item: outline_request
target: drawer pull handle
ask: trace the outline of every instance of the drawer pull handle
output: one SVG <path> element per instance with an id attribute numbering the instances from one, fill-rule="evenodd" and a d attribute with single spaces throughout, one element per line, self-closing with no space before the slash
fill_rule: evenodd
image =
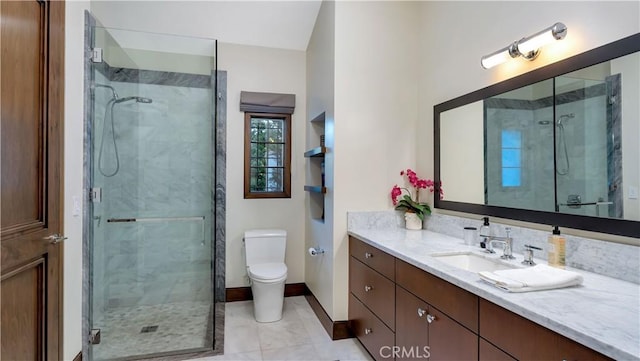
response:
<path id="1" fill-rule="evenodd" d="M 373 288 L 372 286 L 366 285 L 364 287 L 365 292 L 368 292 L 372 290 Z"/>
<path id="2" fill-rule="evenodd" d="M 418 308 L 417 311 L 417 313 L 419 317 L 423 317 L 426 313 L 426 310 L 422 309 L 423 308 Z"/>
<path id="3" fill-rule="evenodd" d="M 368 259 L 373 257 L 373 254 L 369 253 L 370 252 L 365 252 L 365 258 Z"/>
<path id="4" fill-rule="evenodd" d="M 436 316 L 435 316 L 428 314 L 427 317 L 427 322 L 430 323 L 431 323 L 436 320 Z"/>
<path id="5" fill-rule="evenodd" d="M 373 332 L 371 328 L 365 328 L 364 332 L 365 334 L 366 335 L 371 334 Z"/>

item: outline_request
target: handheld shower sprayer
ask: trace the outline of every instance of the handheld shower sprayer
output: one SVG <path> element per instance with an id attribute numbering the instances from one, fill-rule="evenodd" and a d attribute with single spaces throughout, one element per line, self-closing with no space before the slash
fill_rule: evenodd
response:
<path id="1" fill-rule="evenodd" d="M 113 99 L 118 99 L 119 97 L 116 91 L 112 86 L 98 83 L 95 83 L 94 85 L 94 89 L 97 87 L 101 87 L 106 88 L 111 90 Z"/>
<path id="2" fill-rule="evenodd" d="M 564 114 L 559 117 L 556 123 L 558 130 L 558 146 L 564 154 L 564 168 L 560 169 L 558 160 L 557 163 L 558 163 L 556 171 L 558 175 L 567 175 L 570 170 L 570 163 L 567 146 L 567 141 L 563 121 L 567 119 L 571 119 L 575 117 L 575 113 L 571 113 L 567 114 Z"/>
<path id="3" fill-rule="evenodd" d="M 105 116 L 103 122 L 103 130 L 101 138 L 98 159 L 98 169 L 101 174 L 106 177 L 112 177 L 118 173 L 120 166 L 120 162 L 116 140 L 114 121 L 114 108 L 116 104 L 118 104 L 129 101 L 134 100 L 138 103 L 149 104 L 153 102 L 153 99 L 137 96 L 131 96 L 120 98 L 115 90 L 112 86 L 96 83 L 94 87 L 103 87 L 111 90 L 113 97 L 107 103 L 105 107 Z M 105 134 L 109 131 L 107 123 L 107 118 L 110 118 L 110 129 L 115 159 L 115 170 L 109 174 L 105 171 L 102 163 L 103 159 Z M 110 117 L 107 116 L 110 112 Z"/>
<path id="4" fill-rule="evenodd" d="M 556 124 L 561 127 L 562 125 L 563 127 L 563 121 L 566 119 L 572 119 L 575 117 L 575 113 L 570 113 L 568 114 L 564 114 L 559 117 Z"/>

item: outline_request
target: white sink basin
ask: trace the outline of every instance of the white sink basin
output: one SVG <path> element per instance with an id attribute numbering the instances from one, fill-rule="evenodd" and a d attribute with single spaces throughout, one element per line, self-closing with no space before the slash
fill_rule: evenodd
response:
<path id="1" fill-rule="evenodd" d="M 516 265 L 509 264 L 498 259 L 494 259 L 473 253 L 466 252 L 464 253 L 454 253 L 432 254 L 431 256 L 442 262 L 456 267 L 462 269 L 473 272 L 488 271 L 505 270 L 507 269 L 520 268 Z"/>

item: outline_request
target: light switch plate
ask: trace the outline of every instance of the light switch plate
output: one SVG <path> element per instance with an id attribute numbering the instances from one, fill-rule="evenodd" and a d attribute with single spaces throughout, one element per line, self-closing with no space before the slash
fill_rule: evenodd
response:
<path id="1" fill-rule="evenodd" d="M 80 216 L 81 212 L 81 201 L 79 196 L 73 196 L 72 199 L 73 201 L 72 216 L 76 217 Z"/>
<path id="2" fill-rule="evenodd" d="M 638 187 L 632 186 L 630 186 L 628 192 L 628 198 L 631 199 L 638 199 Z"/>

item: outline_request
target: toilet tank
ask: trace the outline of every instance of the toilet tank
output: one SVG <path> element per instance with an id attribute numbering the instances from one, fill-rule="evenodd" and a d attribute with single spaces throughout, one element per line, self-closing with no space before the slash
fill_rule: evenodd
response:
<path id="1" fill-rule="evenodd" d="M 271 229 L 264 229 L 262 230 L 252 230 L 246 231 L 244 235 L 245 253 L 246 265 L 249 266 L 254 264 L 269 263 L 284 263 L 286 246 L 286 238 L 287 234 L 285 230 Z"/>

